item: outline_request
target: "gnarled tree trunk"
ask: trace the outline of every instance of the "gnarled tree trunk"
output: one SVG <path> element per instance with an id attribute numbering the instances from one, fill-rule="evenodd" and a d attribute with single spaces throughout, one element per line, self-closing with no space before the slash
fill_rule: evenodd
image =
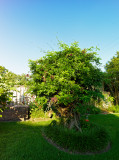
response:
<path id="1" fill-rule="evenodd" d="M 82 131 L 80 123 L 80 113 L 75 113 L 74 112 L 73 117 L 70 122 L 69 127 L 71 130 L 73 127 L 77 127 L 75 128 L 82 133 Z"/>

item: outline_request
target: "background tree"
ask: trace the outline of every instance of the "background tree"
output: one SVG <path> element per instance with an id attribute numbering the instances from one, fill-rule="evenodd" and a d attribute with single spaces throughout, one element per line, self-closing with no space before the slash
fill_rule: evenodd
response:
<path id="1" fill-rule="evenodd" d="M 1 66 L 0 67 L 0 103 L 3 107 L 4 106 L 9 102 L 10 102 L 11 98 L 10 98 L 12 95 L 13 94 L 12 91 L 17 90 L 17 87 L 22 85 L 26 86 L 27 84 L 28 78 L 29 80 L 29 75 L 27 74 L 26 76 L 25 74 L 19 75 L 13 73 L 8 70 L 5 67 Z"/>
<path id="2" fill-rule="evenodd" d="M 119 89 L 119 52 L 117 52 L 116 55 L 117 56 L 115 56 L 109 61 L 108 62 L 105 67 L 106 71 L 105 76 L 105 90 L 110 91 L 111 95 L 115 98 L 115 104 L 118 105 L 119 103 L 119 93 L 118 95 Z"/>
<path id="3" fill-rule="evenodd" d="M 0 105 L 4 106 L 2 107 L 6 106 L 6 105 L 10 100 L 10 98 L 11 94 L 9 90 L 10 88 L 9 89 L 9 84 L 7 80 L 7 78 L 8 74 L 9 74 L 7 69 L 5 67 L 1 66 L 0 67 Z"/>
<path id="4" fill-rule="evenodd" d="M 94 52 L 94 48 L 92 47 L 88 49 L 81 50 L 78 45 L 78 43 L 73 43 L 70 47 L 66 44 L 60 43 L 60 51 L 50 52 L 48 52 L 48 54 L 42 58 L 35 61 L 30 60 L 31 79 L 30 91 L 37 96 L 37 101 L 40 106 L 45 108 L 46 107 L 56 106 L 54 108 L 58 112 L 60 112 L 61 116 L 65 115 L 66 117 L 70 117 L 74 120 L 72 122 L 76 125 L 79 130 L 79 128 L 77 124 L 77 122 L 80 118 L 80 107 L 83 106 L 84 108 L 88 105 L 89 106 L 92 99 L 96 100 L 98 96 L 99 97 L 103 97 L 99 89 L 102 84 L 102 79 L 103 79 L 101 70 L 98 68 L 100 64 L 99 60 L 101 59 L 96 56 L 97 52 Z M 70 127 L 73 126 L 71 122 Z"/>

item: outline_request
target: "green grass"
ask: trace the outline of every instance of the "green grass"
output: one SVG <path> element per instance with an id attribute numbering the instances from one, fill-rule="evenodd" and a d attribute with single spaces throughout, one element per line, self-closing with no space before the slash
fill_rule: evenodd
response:
<path id="1" fill-rule="evenodd" d="M 35 123 L 31 122 L 0 122 L 0 160 L 118 160 L 119 158 L 119 114 L 111 114 L 107 115 L 92 115 L 89 117 L 90 121 L 94 122 L 103 126 L 109 131 L 112 141 L 112 145 L 110 150 L 106 153 L 94 155 L 72 155 L 59 150 L 50 144 L 42 137 L 41 132 L 42 128 L 49 124 L 51 122 L 39 122 Z"/>

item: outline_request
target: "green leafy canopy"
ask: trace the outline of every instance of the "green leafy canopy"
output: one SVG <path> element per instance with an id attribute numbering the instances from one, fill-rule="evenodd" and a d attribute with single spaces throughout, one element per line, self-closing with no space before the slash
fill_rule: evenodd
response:
<path id="1" fill-rule="evenodd" d="M 42 99 L 44 96 L 47 101 L 45 103 L 51 100 L 51 98 L 55 97 L 57 106 L 64 107 L 71 106 L 74 108 L 78 108 L 80 104 L 85 105 L 83 104 L 87 104 L 92 100 L 90 99 L 95 99 L 102 96 L 101 92 L 100 92 L 99 88 L 102 84 L 102 73 L 99 67 L 100 65 L 100 59 L 101 58 L 97 57 L 97 53 L 96 50 L 92 47 L 81 50 L 77 42 L 73 43 L 69 46 L 63 43 L 59 42 L 60 50 L 61 51 L 54 51 L 48 52 L 48 54 L 42 58 L 39 59 L 35 61 L 31 60 L 29 60 L 29 62 L 31 73 L 30 89 L 31 93 L 35 94 L 38 98 Z"/>

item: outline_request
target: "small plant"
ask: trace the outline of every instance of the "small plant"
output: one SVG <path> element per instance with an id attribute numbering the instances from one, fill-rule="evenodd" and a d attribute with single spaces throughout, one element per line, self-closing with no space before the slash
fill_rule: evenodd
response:
<path id="1" fill-rule="evenodd" d="M 51 118 L 56 116 L 54 112 L 53 112 L 51 108 L 48 109 L 47 104 L 48 106 L 47 101 L 44 97 L 40 97 L 42 98 L 38 98 L 28 106 L 30 106 L 30 117 L 33 118 Z"/>

